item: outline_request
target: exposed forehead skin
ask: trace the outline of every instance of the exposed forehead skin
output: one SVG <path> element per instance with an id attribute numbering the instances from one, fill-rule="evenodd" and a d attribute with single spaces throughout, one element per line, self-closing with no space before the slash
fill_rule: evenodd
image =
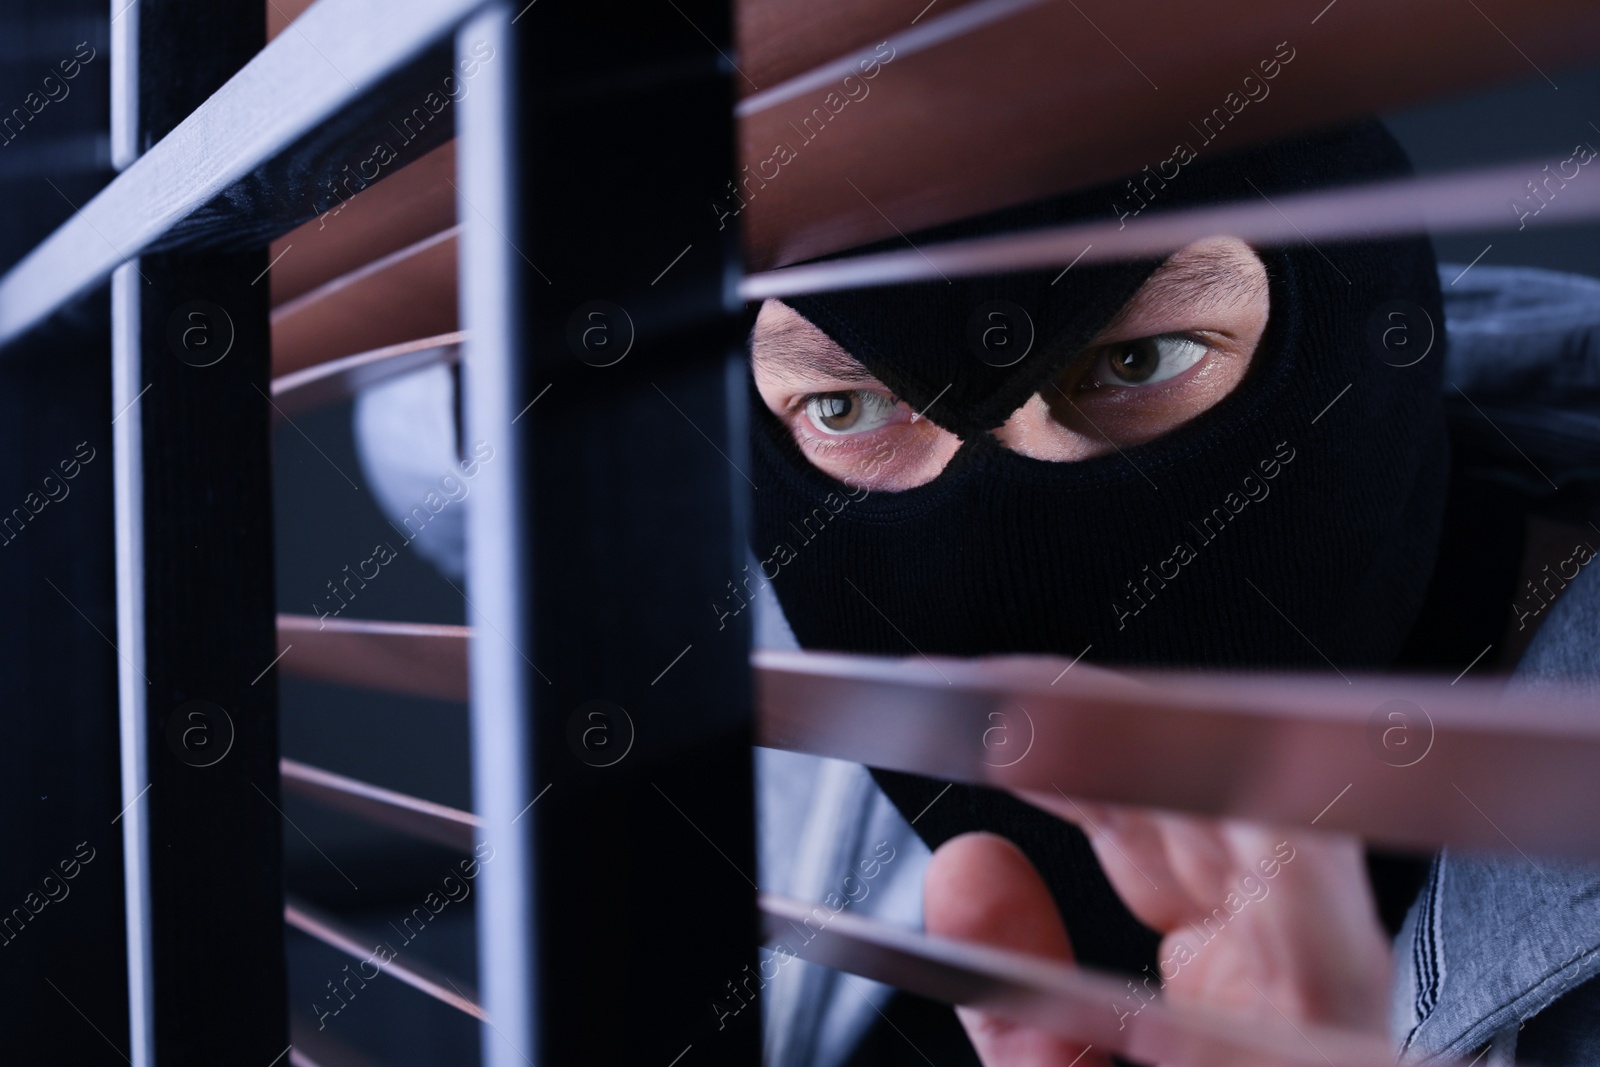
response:
<path id="1" fill-rule="evenodd" d="M 1198 241 L 1174 253 L 1147 279 L 1135 295 L 1108 324 L 1104 332 L 1113 334 L 1136 309 L 1143 315 L 1158 315 L 1172 307 L 1186 306 L 1229 307 L 1260 296 L 1264 279 L 1261 261 L 1247 245 L 1236 239 L 1217 237 Z"/>
<path id="2" fill-rule="evenodd" d="M 1224 306 L 1255 296 L 1260 283 L 1259 262 L 1245 244 L 1223 238 L 1201 240 L 1171 255 L 1145 282 L 1139 291 L 1106 327 L 1106 332 L 1114 332 L 1137 305 L 1141 312 L 1159 312 L 1168 305 L 1192 305 L 1202 293 L 1207 302 Z M 751 356 L 758 372 L 775 379 L 799 383 L 824 379 L 844 383 L 871 383 L 877 381 L 865 367 L 817 327 L 778 300 L 765 301 L 751 335 Z"/>
<path id="3" fill-rule="evenodd" d="M 756 371 L 763 376 L 783 381 L 800 383 L 823 379 L 848 383 L 870 383 L 877 380 L 866 368 L 822 331 L 785 304 L 769 299 L 763 304 L 752 333 L 751 352 Z"/>

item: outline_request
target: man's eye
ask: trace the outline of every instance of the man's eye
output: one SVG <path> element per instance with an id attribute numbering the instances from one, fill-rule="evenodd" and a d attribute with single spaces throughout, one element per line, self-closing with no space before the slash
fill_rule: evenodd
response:
<path id="1" fill-rule="evenodd" d="M 814 394 L 804 400 L 803 409 L 811 425 L 820 433 L 837 436 L 859 434 L 880 428 L 892 420 L 899 402 L 891 398 L 877 393 L 860 390 Z"/>
<path id="2" fill-rule="evenodd" d="M 1206 345 L 1181 335 L 1163 335 L 1136 339 L 1109 346 L 1095 362 L 1088 378 L 1091 385 L 1136 386 L 1153 385 L 1175 377 L 1199 362 L 1210 351 Z"/>

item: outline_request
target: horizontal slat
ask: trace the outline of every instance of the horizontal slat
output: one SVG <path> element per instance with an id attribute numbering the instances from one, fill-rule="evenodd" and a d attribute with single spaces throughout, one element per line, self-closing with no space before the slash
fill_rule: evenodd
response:
<path id="1" fill-rule="evenodd" d="M 1600 791 L 1593 787 L 1593 768 L 1600 765 L 1600 722 L 1585 696 L 1553 689 L 1509 696 L 1497 682 L 1368 676 L 1352 679 L 1206 672 L 1122 674 L 1049 657 L 930 661 L 762 650 L 753 654 L 758 700 L 757 744 L 959 781 L 1288 825 L 1313 825 L 1403 847 L 1461 846 L 1592 858 L 1600 853 Z M 281 668 L 292 674 L 310 664 L 319 678 L 403 692 L 465 692 L 468 628 L 344 622 L 350 632 L 316 634 L 316 620 L 280 615 L 280 645 L 305 638 L 309 657 L 298 666 L 286 655 Z"/>
<path id="2" fill-rule="evenodd" d="M 756 80 L 748 66 L 740 66 L 747 77 L 739 81 L 741 99 L 735 109 L 738 117 L 753 116 L 812 93 L 821 99 L 829 90 L 859 92 L 859 82 L 876 77 L 872 65 L 860 66 L 869 56 L 883 64 L 962 38 L 1009 19 L 1049 0 L 976 0 L 938 5 L 924 4 L 919 12 L 896 10 L 904 0 L 824 9 L 819 22 L 810 8 L 752 0 L 744 7 L 755 7 L 765 15 L 780 7 L 793 32 L 785 40 L 753 40 L 762 27 L 741 26 L 741 37 L 756 51 L 757 65 L 788 70 L 788 77 L 772 77 L 773 70 L 759 82 L 767 88 L 754 92 Z M 849 35 L 849 41 L 823 36 L 829 30 Z M 845 76 L 855 80 L 842 85 Z M 804 19 L 802 27 L 792 24 Z"/>
<path id="3" fill-rule="evenodd" d="M 277 36 L 282 32 L 309 7 L 312 0 L 267 0 L 266 10 L 267 18 L 267 35 L 269 40 Z"/>
<path id="4" fill-rule="evenodd" d="M 464 702 L 468 698 L 467 645 L 471 632 L 469 627 L 341 619 L 279 614 L 278 618 L 279 670 L 285 674 L 380 691 Z"/>
<path id="5" fill-rule="evenodd" d="M 1539 77 L 1600 51 L 1600 8 L 1577 0 L 1514 8 L 1508 0 L 1423 0 L 1396 8 L 1376 0 L 1341 0 L 1316 14 L 1264 0 L 1231 0 L 1223 7 L 1171 3 L 1157 10 L 1108 0 L 1047 0 L 987 22 L 972 13 L 982 2 L 933 10 L 887 39 L 902 50 L 869 81 L 828 94 L 809 73 L 763 89 L 742 108 L 740 159 L 751 177 L 743 223 L 750 270 L 766 269 L 1155 166 L 1183 139 L 1207 156 L 1254 141 L 1513 77 Z M 383 78 L 440 39 L 481 0 L 321 0 L 169 136 L 138 160 L 0 281 L 0 345 L 150 246 L 177 243 L 181 223 L 225 228 L 252 197 L 221 197 L 370 93 Z M 859 15 L 832 13 L 797 52 L 810 56 L 872 40 L 900 9 L 884 2 Z M 1247 105 L 1213 142 L 1192 127 L 1242 89 L 1243 76 L 1277 55 L 1280 41 L 1295 51 L 1259 101 Z M 317 196 L 309 170 L 290 199 Z M 767 13 L 766 25 L 794 23 L 799 15 Z M 769 164 L 779 143 L 794 153 L 782 165 Z M 806 132 L 805 118 L 829 135 Z M 851 56 L 828 61 L 843 71 Z"/>
<path id="6" fill-rule="evenodd" d="M 346 1044 L 330 1037 L 326 1029 L 320 1032 L 307 1019 L 291 1016 L 291 1038 L 295 1042 L 287 1058 L 290 1067 L 382 1067 L 381 1063 L 354 1051 Z"/>
<path id="7" fill-rule="evenodd" d="M 359 1050 L 336 1034 L 337 1027 L 329 1025 L 326 1019 L 319 1025 L 315 1018 L 315 1010 L 308 1012 L 298 1007 L 290 1013 L 289 1032 L 293 1047 L 289 1054 L 290 1067 L 385 1067 L 382 1061 L 374 1059 L 363 1050 Z M 326 994 L 325 984 L 321 993 Z"/>
<path id="8" fill-rule="evenodd" d="M 352 196 L 342 189 L 323 216 L 306 223 L 273 242 L 268 256 L 273 264 L 270 279 L 273 306 L 281 305 L 338 277 L 456 225 L 455 177 L 456 159 L 454 140 Z"/>
<path id="9" fill-rule="evenodd" d="M 306 411 L 352 398 L 365 388 L 435 365 L 453 365 L 460 360 L 460 347 L 468 335 L 458 332 L 420 339 L 315 365 L 275 379 L 272 384 L 272 396 L 276 414 L 289 418 Z"/>
<path id="10" fill-rule="evenodd" d="M 1264 198 L 1190 210 L 1145 215 L 1126 224 L 1110 219 L 998 237 L 924 245 L 904 250 L 829 260 L 746 276 L 740 294 L 749 300 L 1022 270 L 1163 256 L 1207 236 L 1231 235 L 1260 246 L 1381 237 L 1400 234 L 1505 229 L 1520 221 L 1507 204 L 1548 161 L 1540 160 L 1421 179 L 1407 179 L 1279 197 L 1269 202 Z M 1538 211 L 1541 223 L 1549 225 L 1600 218 L 1600 185 L 1575 185 Z"/>
<path id="11" fill-rule="evenodd" d="M 1190 672 L 1122 674 L 1045 656 L 982 660 L 912 659 L 759 651 L 753 655 L 758 691 L 757 744 L 952 780 L 1140 806 L 1355 833 L 1371 841 L 1418 849 L 1448 845 L 1592 858 L 1600 854 L 1600 794 L 1594 772 L 1600 764 L 1600 725 L 1592 698 L 1552 689 L 1513 695 L 1495 682 L 1370 676 L 1351 678 Z"/>
<path id="12" fill-rule="evenodd" d="M 740 283 L 740 296 L 749 301 L 819 292 L 1166 255 L 1200 238 L 1224 233 L 1263 246 L 1427 233 L 1508 229 L 1521 222 L 1507 202 L 1551 160 L 1530 160 L 1472 171 L 1231 203 L 1185 211 L 1151 213 L 1125 224 L 1113 218 L 1015 235 L 936 244 L 777 269 L 747 276 Z M 349 345 L 455 319 L 456 265 L 453 240 L 446 251 L 439 236 L 334 282 L 280 310 L 274 317 L 274 361 L 280 371 Z M 1541 207 L 1539 217 L 1544 226 L 1600 218 L 1600 186 L 1575 184 L 1571 191 Z M 383 307 L 403 309 L 399 314 L 376 314 Z"/>
<path id="13" fill-rule="evenodd" d="M 1539 174 L 1546 161 L 1532 160 L 1475 171 L 1234 203 L 1180 212 L 1156 212 L 1125 225 L 1111 219 L 1010 236 L 944 243 L 785 268 L 747 276 L 739 285 L 742 298 L 758 300 L 819 292 L 1166 255 L 1198 239 L 1224 233 L 1264 246 L 1424 233 L 1509 229 L 1520 220 L 1506 205 L 1530 174 Z M 274 360 L 280 372 L 353 344 L 454 321 L 456 281 L 455 249 L 434 238 L 337 281 L 280 310 L 274 321 Z M 1600 188 L 1578 184 L 1570 193 L 1547 204 L 1538 214 L 1544 225 L 1600 218 Z M 400 314 L 376 314 L 384 307 L 403 309 Z"/>
<path id="14" fill-rule="evenodd" d="M 751 300 L 1030 269 L 1041 269 L 1166 255 L 1198 239 L 1224 233 L 1263 246 L 1371 238 L 1394 235 L 1508 229 L 1521 222 L 1507 204 L 1550 160 L 1530 160 L 1472 171 L 1246 201 L 1184 211 L 1150 213 L 1124 224 L 1115 218 L 1009 236 L 936 244 L 777 269 L 748 276 L 740 284 L 741 297 Z M 456 272 L 453 241 L 448 250 L 435 238 L 334 282 L 282 309 L 274 317 L 274 360 L 280 371 L 359 342 L 454 321 Z M 1600 187 L 1575 183 L 1538 212 L 1542 225 L 1587 221 L 1600 217 Z M 401 311 L 378 314 L 384 306 Z"/>
<path id="15" fill-rule="evenodd" d="M 796 900 L 763 894 L 760 900 L 766 939 L 810 962 L 844 970 L 948 1003 L 980 1008 L 1019 1023 L 1048 1031 L 1142 1063 L 1180 1064 L 1199 1067 L 1393 1067 L 1395 1056 L 1387 1041 L 1377 1036 L 1309 1024 L 1280 1024 L 1268 1002 L 1260 1014 L 1240 1015 L 1153 1000 L 1130 1012 L 1128 981 L 1018 953 L 927 935 Z"/>
<path id="16" fill-rule="evenodd" d="M 362 961 L 371 960 L 383 972 L 439 1001 L 482 1021 L 488 1021 L 488 1016 L 477 1001 L 476 994 L 467 983 L 454 981 L 419 961 L 394 957 L 383 963 L 373 954 L 384 941 L 364 939 L 362 933 L 290 896 L 284 910 L 284 919 L 287 924 L 340 952 Z"/>
<path id="17" fill-rule="evenodd" d="M 458 229 L 453 227 L 343 275 L 274 310 L 271 319 L 273 376 L 291 374 L 322 362 L 416 339 L 459 330 L 457 287 Z"/>
<path id="18" fill-rule="evenodd" d="M 380 117 L 381 107 L 393 112 L 396 100 L 378 100 L 373 91 L 398 72 L 407 74 L 404 101 L 421 101 L 449 71 L 443 67 L 418 74 L 407 67 L 446 38 L 483 0 L 323 0 L 314 4 L 173 131 L 132 164 L 0 280 L 0 346 L 42 320 L 63 303 L 106 278 L 114 267 L 150 248 L 217 242 L 242 244 L 235 231 L 259 232 L 283 212 L 300 222 L 312 213 L 307 206 L 320 196 L 316 183 L 334 154 L 323 141 L 342 132 L 354 143 L 366 144 L 368 131 L 388 127 Z M 301 142 L 316 142 L 314 153 L 263 186 L 259 177 Z M 401 152 L 419 153 L 437 145 L 449 124 L 443 121 Z"/>
<path id="19" fill-rule="evenodd" d="M 749 270 L 765 269 L 1152 168 L 1186 141 L 1203 159 L 1255 141 L 1411 104 L 1437 95 L 1512 78 L 1560 77 L 1560 66 L 1600 54 L 1600 7 L 1578 0 L 1524 6 L 1508 0 L 1422 0 L 1398 6 L 1379 0 L 1341 0 L 1335 5 L 1285 5 L 1274 0 L 1229 0 L 1221 4 L 1131 4 L 1116 0 L 1051 0 L 1015 6 L 1010 16 L 985 23 L 972 17 L 981 4 L 931 12 L 886 39 L 894 57 L 869 80 L 844 78 L 854 64 L 839 63 L 830 84 L 791 94 L 792 85 L 765 85 L 741 106 L 739 178 L 748 207 L 741 214 Z M 857 60 L 873 55 L 879 40 L 830 21 L 842 54 L 852 41 L 866 45 Z M 880 28 L 884 4 L 874 4 L 858 17 L 862 27 Z M 1217 107 L 1227 119 L 1212 124 L 1213 141 L 1197 130 Z M 1282 59 L 1273 80 L 1261 81 L 1260 63 Z M 937 32 L 945 20 L 970 27 L 952 35 Z"/>
<path id="20" fill-rule="evenodd" d="M 873 0 L 743 0 L 737 6 L 737 58 L 741 75 L 734 78 L 735 90 L 742 98 L 791 80 L 836 59 L 841 53 L 881 41 L 910 27 L 965 5 L 968 0 Z"/>
<path id="21" fill-rule="evenodd" d="M 444 846 L 470 852 L 480 821 L 474 814 L 390 790 L 288 759 L 279 761 L 283 790 L 374 822 Z"/>

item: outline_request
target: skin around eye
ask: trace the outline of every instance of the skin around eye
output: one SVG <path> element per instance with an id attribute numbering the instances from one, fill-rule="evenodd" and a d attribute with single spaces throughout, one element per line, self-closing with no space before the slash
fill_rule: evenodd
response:
<path id="1" fill-rule="evenodd" d="M 1154 440 L 1206 411 L 1232 392 L 1245 378 L 1268 321 L 1270 306 L 1266 267 L 1250 247 L 1236 238 L 1220 237 L 1198 241 L 1171 255 L 1068 368 L 1020 407 L 995 434 L 1002 444 L 1032 458 L 1057 461 L 1088 459 Z"/>
<path id="2" fill-rule="evenodd" d="M 789 426 L 797 445 L 815 467 L 849 486 L 878 490 L 902 490 L 934 479 L 960 445 L 959 438 L 912 411 L 910 407 L 879 388 L 875 390 L 860 389 L 803 396 L 775 413 Z"/>
<path id="3" fill-rule="evenodd" d="M 994 434 L 1001 444 L 1031 458 L 1056 461 L 1087 459 L 1152 440 L 1174 429 L 1216 404 L 1244 379 L 1269 318 L 1268 281 L 1264 263 L 1242 240 L 1220 237 L 1199 241 L 1173 254 L 1066 369 L 1019 408 Z M 911 409 L 819 328 L 777 300 L 762 304 L 751 337 L 752 372 L 764 404 L 789 430 L 798 448 L 817 469 L 849 486 L 897 492 L 935 479 L 961 445 L 960 438 Z"/>
<path id="4" fill-rule="evenodd" d="M 752 369 L 758 391 L 770 412 L 788 428 L 799 450 L 820 471 L 850 486 L 885 491 L 905 490 L 933 480 L 960 446 L 959 438 L 911 409 L 818 328 L 781 302 L 769 300 L 761 307 L 752 336 Z"/>

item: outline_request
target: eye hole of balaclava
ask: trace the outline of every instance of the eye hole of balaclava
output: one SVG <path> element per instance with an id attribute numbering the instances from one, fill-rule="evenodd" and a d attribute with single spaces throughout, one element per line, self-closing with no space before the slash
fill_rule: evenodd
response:
<path id="1" fill-rule="evenodd" d="M 1220 237 L 1195 242 L 1168 257 L 1080 351 L 1060 345 L 1049 377 L 990 434 L 999 445 L 1034 459 L 1066 461 L 1089 459 L 1156 439 L 1213 406 L 1244 379 L 1267 323 L 1270 305 L 1265 264 L 1251 248 L 1239 239 Z M 797 449 L 819 470 L 846 485 L 891 492 L 924 484 L 936 477 L 961 447 L 961 437 L 945 426 L 940 395 L 916 411 L 833 339 L 786 304 L 771 299 L 761 307 L 751 334 L 751 367 L 756 386 L 767 409 L 789 428 Z M 1023 308 L 982 307 L 967 330 L 973 354 L 1000 371 L 1058 346 L 1033 334 L 1031 318 Z"/>
<path id="2" fill-rule="evenodd" d="M 1116 663 L 1362 668 L 1392 661 L 1417 615 L 1436 549 L 1447 470 L 1438 358 L 1395 367 L 1369 339 L 1374 316 L 1399 302 L 1442 324 L 1433 257 L 1426 239 L 1389 239 L 1252 251 L 1227 238 L 1236 264 L 1256 262 L 1267 279 L 1267 314 L 1256 344 L 1241 327 L 1225 385 L 1154 432 L 1130 413 L 1201 375 L 1192 367 L 1152 386 L 1099 386 L 1057 397 L 1052 411 L 1033 410 L 1035 434 L 1006 435 L 1019 418 L 1092 375 L 1148 371 L 1152 353 L 1116 343 L 1183 331 L 1153 315 L 1147 329 L 1130 310 L 1142 288 L 1162 276 L 1160 260 L 977 277 L 790 298 L 791 321 L 831 341 L 841 393 L 877 382 L 899 405 L 898 439 L 877 433 L 835 434 L 822 449 L 847 463 L 841 478 L 796 441 L 794 423 L 754 396 L 755 551 L 802 646 L 895 655 L 1050 653 Z M 1230 156 L 1195 160 L 1153 194 L 1152 207 L 1174 208 L 1390 177 L 1408 172 L 1402 152 L 1380 125 L 1368 122 L 1279 141 Z M 921 244 L 1114 216 L 1127 188 L 1114 184 L 911 235 Z M 797 417 L 846 430 L 881 421 L 887 405 L 835 396 L 816 399 Z M 1242 271 L 1203 265 L 1174 273 L 1180 289 L 1229 293 Z M 910 460 L 933 465 L 934 477 L 877 487 L 870 477 Z M 993 311 L 1031 335 L 984 347 L 983 332 Z M 1195 354 L 1180 338 L 1170 338 L 1153 374 Z M 1096 387 L 1126 398 L 1116 405 L 1085 396 Z M 909 437 L 931 430 L 945 437 L 937 448 Z"/>

